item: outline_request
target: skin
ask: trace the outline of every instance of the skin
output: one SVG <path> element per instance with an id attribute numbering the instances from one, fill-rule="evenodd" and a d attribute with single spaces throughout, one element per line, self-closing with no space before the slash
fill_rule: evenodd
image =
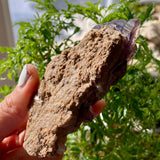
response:
<path id="1" fill-rule="evenodd" d="M 38 73 L 36 69 L 33 65 L 29 64 L 27 66 L 27 72 L 29 76 L 28 80 L 27 80 L 23 86 L 19 86 L 17 85 L 13 92 L 7 96 L 5 98 L 0 104 L 0 159 L 5 160 L 38 160 L 38 158 L 36 157 L 30 157 L 22 147 L 24 139 L 25 131 L 28 115 L 28 108 L 29 104 L 39 85 L 39 77 Z M 103 100 L 99 100 L 95 105 L 91 106 L 91 110 L 92 110 L 96 118 L 99 114 L 105 107 L 105 101 Z M 61 160 L 63 156 L 64 155 L 57 155 L 56 159 L 51 159 L 54 160 Z M 46 158 L 42 160 L 50 160 L 49 158 Z"/>

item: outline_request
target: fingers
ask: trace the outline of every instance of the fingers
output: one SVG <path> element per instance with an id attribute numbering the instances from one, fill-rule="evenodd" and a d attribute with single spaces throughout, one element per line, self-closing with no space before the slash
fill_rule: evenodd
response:
<path id="1" fill-rule="evenodd" d="M 94 114 L 94 117 L 96 117 L 102 112 L 106 105 L 106 102 L 102 99 L 98 101 L 92 106 L 91 105 L 91 109 Z"/>
<path id="2" fill-rule="evenodd" d="M 19 82 L 14 91 L 5 98 L 0 104 L 0 141 L 2 141 L 2 139 L 6 137 L 15 131 L 22 126 L 24 126 L 24 122 L 26 122 L 27 118 L 27 114 L 28 110 L 27 108 L 35 91 L 36 91 L 39 84 L 39 77 L 36 68 L 32 65 L 27 64 L 23 69 L 19 79 Z"/>
<path id="3" fill-rule="evenodd" d="M 0 144 L 0 155 L 2 155 L 8 152 L 9 151 L 13 150 L 14 149 L 22 146 L 24 139 L 24 137 L 25 131 L 23 131 L 19 134 L 14 134 L 8 137 L 4 138 L 2 142 Z"/>
<path id="4" fill-rule="evenodd" d="M 37 157 L 30 157 L 25 150 L 21 147 L 22 148 L 19 148 L 11 152 L 10 152 L 3 157 L 1 158 L 4 160 L 39 160 L 39 158 Z M 58 155 L 54 158 L 43 158 L 40 160 L 62 160 L 63 155 Z"/>

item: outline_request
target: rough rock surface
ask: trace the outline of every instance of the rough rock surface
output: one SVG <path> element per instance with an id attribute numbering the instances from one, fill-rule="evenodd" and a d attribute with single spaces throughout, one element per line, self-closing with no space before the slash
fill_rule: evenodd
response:
<path id="1" fill-rule="evenodd" d="M 24 145 L 25 150 L 32 156 L 47 157 L 53 157 L 58 153 L 63 153 L 65 150 L 66 135 L 77 130 L 82 122 L 87 122 L 92 121 L 93 115 L 89 108 L 92 105 L 98 100 L 102 98 L 109 89 L 110 86 L 118 81 L 126 72 L 127 59 L 130 53 L 126 54 L 125 52 L 132 51 L 126 49 L 129 41 L 127 37 L 114 29 L 106 26 L 99 27 L 101 28 L 91 30 L 78 45 L 70 49 L 64 51 L 53 59 L 48 65 L 43 79 L 38 90 L 38 94 L 35 98 L 33 103 L 29 111 L 29 116 L 25 138 Z M 133 47 L 135 50 L 135 43 Z"/>

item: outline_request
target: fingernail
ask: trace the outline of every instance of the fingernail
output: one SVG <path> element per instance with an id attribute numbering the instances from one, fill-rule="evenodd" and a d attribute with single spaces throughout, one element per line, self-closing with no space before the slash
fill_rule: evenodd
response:
<path id="1" fill-rule="evenodd" d="M 23 86 L 29 77 L 29 75 L 27 73 L 27 66 L 26 64 L 23 68 L 19 78 L 18 85 L 19 86 Z"/>
<path id="2" fill-rule="evenodd" d="M 22 147 L 23 142 L 24 142 L 25 130 L 23 131 L 19 134 L 19 143 Z"/>

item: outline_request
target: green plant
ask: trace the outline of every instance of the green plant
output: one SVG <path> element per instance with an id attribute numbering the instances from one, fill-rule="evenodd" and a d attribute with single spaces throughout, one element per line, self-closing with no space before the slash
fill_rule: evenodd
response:
<path id="1" fill-rule="evenodd" d="M 78 131 L 68 136 L 67 144 L 67 150 L 65 153 L 64 160 L 75 159 L 90 160 L 94 159 L 109 160 L 133 160 L 131 159 L 145 160 L 152 159 L 156 160 L 160 159 L 160 134 L 156 132 L 157 123 L 160 119 L 160 77 L 153 77 L 147 70 L 149 65 L 154 67 L 159 73 L 160 69 L 160 61 L 154 58 L 151 50 L 149 50 L 148 45 L 144 37 L 139 36 L 137 40 L 138 47 L 136 56 L 128 67 L 126 75 L 115 85 L 111 87 L 109 93 L 105 95 L 106 107 L 102 114 L 96 118 L 90 123 L 83 123 Z M 16 83 L 17 82 L 20 71 L 25 63 L 33 63 L 37 68 L 42 79 L 46 66 L 54 55 L 60 54 L 63 49 L 68 48 L 71 44 L 74 45 L 78 42 L 72 42 L 71 37 L 79 31 L 79 28 L 73 24 L 74 18 L 74 14 L 79 13 L 85 18 L 89 18 L 98 24 L 101 24 L 116 19 L 120 19 L 122 18 L 128 20 L 132 18 L 140 18 L 142 24 L 151 18 L 154 5 L 152 4 L 148 6 L 140 6 L 138 0 L 120 0 L 119 3 L 114 4 L 107 9 L 99 6 L 99 3 L 94 4 L 91 2 L 86 3 L 86 6 L 74 5 L 66 2 L 68 9 L 58 11 L 54 6 L 54 0 L 31 0 L 37 3 L 36 7 L 41 10 L 45 10 L 45 12 L 42 16 L 36 15 L 34 20 L 31 23 L 23 22 L 17 24 L 20 25 L 19 34 L 19 38 L 14 48 L 0 48 L 0 51 L 7 52 L 8 57 L 1 61 L 0 74 L 2 74 L 6 70 L 9 78 L 14 77 Z M 60 43 L 55 42 L 57 36 L 60 36 L 63 30 L 68 31 L 71 27 L 73 30 L 73 34 L 69 35 L 65 40 Z M 11 88 L 9 87 L 0 88 L 0 92 L 6 94 Z"/>

